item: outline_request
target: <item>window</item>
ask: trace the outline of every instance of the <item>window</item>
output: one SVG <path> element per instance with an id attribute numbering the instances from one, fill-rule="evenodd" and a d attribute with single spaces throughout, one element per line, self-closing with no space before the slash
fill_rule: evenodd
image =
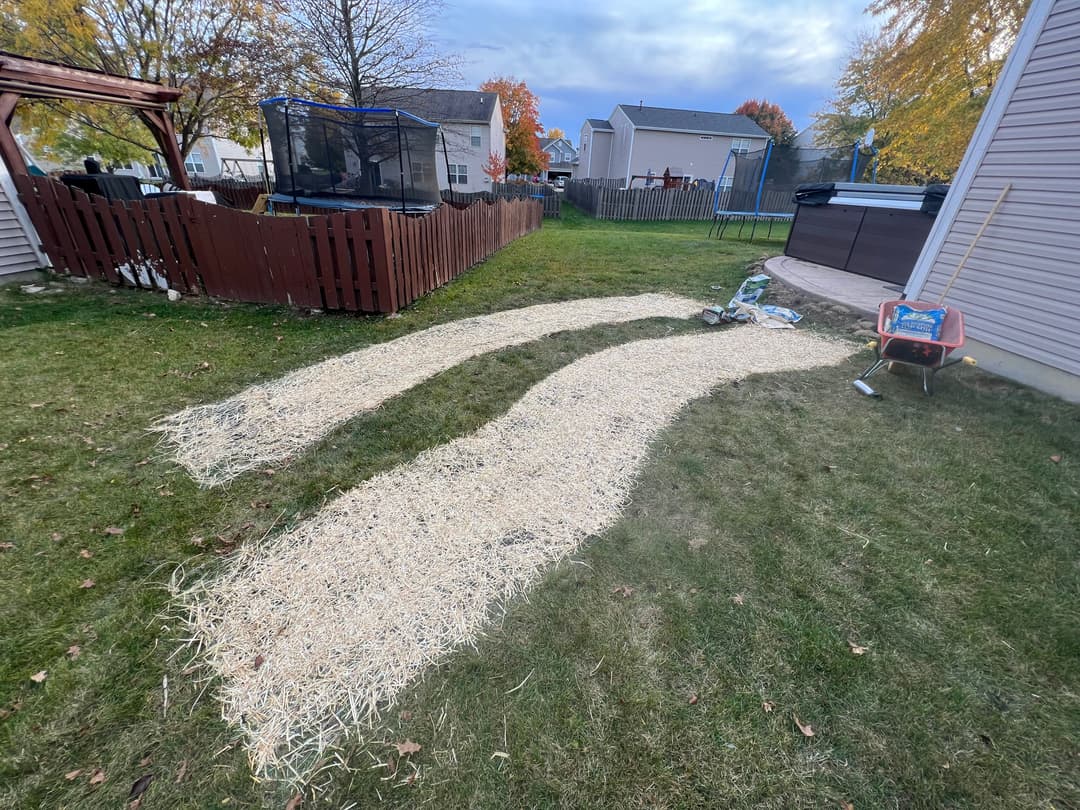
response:
<path id="1" fill-rule="evenodd" d="M 449 164 L 449 179 L 451 183 L 461 185 L 468 184 L 467 166 L 463 164 Z"/>
<path id="2" fill-rule="evenodd" d="M 470 141 L 472 147 L 481 147 L 482 143 L 482 131 L 480 126 L 471 126 L 471 137 Z"/>
<path id="3" fill-rule="evenodd" d="M 195 150 L 190 153 L 185 161 L 185 168 L 189 173 L 196 174 L 205 173 L 205 167 L 201 150 Z"/>
<path id="4" fill-rule="evenodd" d="M 411 177 L 414 185 L 425 183 L 431 170 L 431 165 L 424 161 L 418 160 L 410 162 L 411 170 Z"/>
<path id="5" fill-rule="evenodd" d="M 737 138 L 732 140 L 731 151 L 737 154 L 747 154 L 750 150 L 751 144 L 751 140 L 747 138 Z"/>
<path id="6" fill-rule="evenodd" d="M 713 136 L 707 135 L 701 135 L 700 137 L 699 135 L 699 140 L 704 141 L 709 141 L 713 140 Z"/>

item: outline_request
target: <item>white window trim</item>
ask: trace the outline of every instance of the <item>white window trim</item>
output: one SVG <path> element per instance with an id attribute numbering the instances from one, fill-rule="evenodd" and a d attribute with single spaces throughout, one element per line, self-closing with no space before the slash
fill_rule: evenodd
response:
<path id="1" fill-rule="evenodd" d="M 468 168 L 467 164 L 454 164 L 450 163 L 448 169 L 448 181 L 456 185 L 463 185 L 468 184 Z"/>

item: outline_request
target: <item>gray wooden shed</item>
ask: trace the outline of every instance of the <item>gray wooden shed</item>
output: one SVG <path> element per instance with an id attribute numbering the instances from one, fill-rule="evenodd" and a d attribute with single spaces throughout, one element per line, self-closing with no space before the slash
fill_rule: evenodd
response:
<path id="1" fill-rule="evenodd" d="M 976 357 L 983 368 L 1073 401 L 1080 401 L 1080 0 L 1033 0 L 1030 10 L 905 290 L 907 298 L 936 301 L 1006 183 L 1013 185 L 945 300 L 964 312 L 968 344 L 964 351 Z"/>

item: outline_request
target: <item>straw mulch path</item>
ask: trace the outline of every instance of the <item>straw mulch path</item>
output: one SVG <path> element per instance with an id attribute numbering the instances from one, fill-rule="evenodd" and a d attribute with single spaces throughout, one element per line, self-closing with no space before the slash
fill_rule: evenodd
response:
<path id="1" fill-rule="evenodd" d="M 551 565 L 617 521 L 653 440 L 689 400 L 705 395 L 719 383 L 757 373 L 804 369 L 842 361 L 853 347 L 802 332 L 739 326 L 702 334 L 631 342 L 580 359 L 531 388 L 506 414 L 472 434 L 436 448 L 347 492 L 316 515 L 263 546 L 245 548 L 221 576 L 200 583 L 183 595 L 193 634 L 206 661 L 221 678 L 220 696 L 226 720 L 243 727 L 255 773 L 301 780 L 342 733 L 369 726 L 411 680 L 459 646 L 474 643 L 493 607 L 519 594 Z"/>
<path id="2" fill-rule="evenodd" d="M 701 312 L 702 303 L 671 295 L 645 294 L 636 296 L 584 299 L 509 310 L 447 323 L 305 367 L 269 383 L 255 385 L 221 402 L 189 408 L 159 421 L 154 427 L 175 450 L 176 459 L 201 486 L 218 486 L 243 473 L 298 454 L 343 423 L 435 375 L 477 355 L 532 341 L 557 332 L 658 317 L 685 318 Z"/>

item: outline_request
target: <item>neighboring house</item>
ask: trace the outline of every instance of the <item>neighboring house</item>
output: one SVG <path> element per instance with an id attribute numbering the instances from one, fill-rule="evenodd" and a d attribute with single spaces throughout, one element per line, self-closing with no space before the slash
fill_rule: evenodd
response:
<path id="1" fill-rule="evenodd" d="M 263 179 L 263 154 L 260 146 L 249 148 L 229 139 L 207 136 L 198 139 L 185 160 L 185 168 L 190 176 L 195 177 L 232 179 L 246 181 L 258 181 Z M 116 170 L 117 174 L 128 175 L 144 178 L 163 178 L 167 173 L 162 163 L 127 162 Z M 267 171 L 272 179 L 275 174 L 267 142 Z"/>
<path id="2" fill-rule="evenodd" d="M 697 179 L 718 180 L 730 151 L 745 153 L 765 149 L 770 136 L 748 117 L 743 115 L 619 104 L 607 120 L 587 119 L 581 129 L 580 176 L 590 178 L 619 179 L 628 187 L 633 176 L 645 176 L 651 173 L 658 178 L 668 171 L 671 176 L 691 180 Z M 733 168 L 729 166 L 726 186 L 730 184 Z"/>
<path id="3" fill-rule="evenodd" d="M 482 171 L 491 154 L 505 158 L 505 129 L 500 100 L 497 93 L 465 90 L 425 89 L 383 91 L 378 103 L 396 107 L 439 125 L 446 140 L 446 157 L 444 157 L 441 138 L 437 144 L 435 170 L 441 189 L 449 188 L 448 179 L 452 181 L 454 191 L 471 192 L 490 190 L 492 180 Z"/>
<path id="4" fill-rule="evenodd" d="M 963 350 L 977 358 L 984 368 L 1071 400 L 1080 402 L 1080 195 L 1080 8 L 1078 0 L 1034 0 L 904 292 L 908 298 L 936 302 L 1006 184 L 1013 185 L 944 300 L 964 312 L 968 343 Z"/>
<path id="5" fill-rule="evenodd" d="M 573 177 L 574 163 L 578 157 L 577 152 L 567 138 L 539 138 L 541 150 L 549 155 L 549 166 L 542 175 L 543 180 L 553 180 L 559 177 L 568 178 Z"/>
<path id="6" fill-rule="evenodd" d="M 604 119 L 589 118 L 584 122 L 580 134 L 579 164 L 576 176 L 582 178 L 607 178 L 611 152 L 611 143 L 614 130 L 609 122 Z"/>
<path id="7" fill-rule="evenodd" d="M 4 277 L 48 267 L 50 263 L 40 248 L 40 242 L 25 210 L 19 200 L 10 174 L 5 164 L 0 160 L 0 281 L 4 281 Z"/>

